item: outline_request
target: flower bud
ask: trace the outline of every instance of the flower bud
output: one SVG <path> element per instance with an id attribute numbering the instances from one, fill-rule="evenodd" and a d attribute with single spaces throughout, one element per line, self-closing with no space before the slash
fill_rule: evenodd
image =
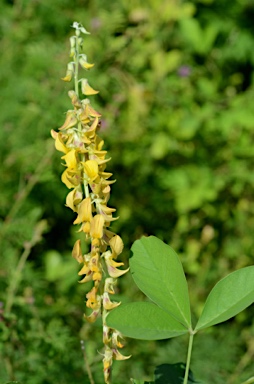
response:
<path id="1" fill-rule="evenodd" d="M 61 79 L 67 82 L 70 82 L 72 79 L 74 72 L 74 65 L 71 61 L 71 63 L 68 63 L 67 69 L 66 76 Z"/>

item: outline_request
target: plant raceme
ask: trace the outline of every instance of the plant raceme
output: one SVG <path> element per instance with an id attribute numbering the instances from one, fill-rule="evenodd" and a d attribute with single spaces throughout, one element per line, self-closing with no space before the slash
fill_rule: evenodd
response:
<path id="1" fill-rule="evenodd" d="M 107 151 L 103 149 L 104 141 L 98 136 L 97 132 L 100 126 L 100 114 L 92 107 L 90 101 L 86 96 L 91 96 L 99 93 L 89 85 L 87 78 L 79 78 L 79 66 L 87 70 L 94 66 L 87 61 L 87 56 L 81 52 L 83 44 L 82 34 L 89 34 L 80 23 L 74 22 L 72 26 L 76 34 L 70 38 L 71 49 L 70 54 L 71 60 L 67 67 L 66 75 L 62 80 L 70 82 L 73 78 L 75 89 L 68 92 L 73 108 L 67 111 L 65 123 L 57 131 L 51 130 L 52 136 L 55 140 L 55 148 L 64 154 L 61 158 L 65 163 L 66 168 L 62 175 L 62 182 L 71 190 L 66 197 L 66 205 L 77 215 L 74 224 L 79 226 L 80 236 L 91 243 L 90 252 L 84 255 L 82 251 L 81 239 L 77 240 L 73 248 L 72 254 L 81 266 L 79 273 L 82 278 L 80 283 L 93 282 L 92 288 L 86 296 L 86 306 L 93 311 L 88 315 L 84 315 L 88 322 L 93 322 L 102 315 L 103 331 L 103 340 L 105 348 L 103 362 L 105 383 L 110 383 L 112 359 L 122 360 L 130 358 L 121 354 L 118 349 L 124 346 L 120 341 L 122 336 L 117 330 L 106 325 L 106 316 L 112 309 L 120 305 L 120 303 L 111 301 L 109 295 L 115 293 L 114 289 L 118 277 L 126 273 L 128 269 L 122 270 L 117 268 L 124 263 L 116 261 L 123 249 L 123 243 L 121 237 L 109 230 L 111 222 L 117 219 L 112 216 L 115 209 L 108 206 L 111 190 L 110 185 L 115 182 L 109 178 L 113 175 L 106 171 L 106 164 L 110 159 L 106 158 Z M 80 97 L 80 91 L 84 98 Z"/>
<path id="2" fill-rule="evenodd" d="M 254 302 L 254 266 L 245 267 L 230 274 L 218 282 L 209 294 L 200 317 L 195 327 L 192 327 L 189 294 L 186 280 L 181 262 L 174 250 L 156 237 L 143 237 L 133 243 L 132 250 L 133 254 L 130 260 L 130 270 L 134 280 L 139 288 L 151 301 L 126 303 L 110 312 L 107 318 L 107 326 L 118 329 L 125 336 L 138 339 L 151 340 L 159 340 L 189 334 L 189 346 L 183 384 L 190 382 L 189 369 L 194 335 L 199 331 L 228 320 L 249 306 Z"/>

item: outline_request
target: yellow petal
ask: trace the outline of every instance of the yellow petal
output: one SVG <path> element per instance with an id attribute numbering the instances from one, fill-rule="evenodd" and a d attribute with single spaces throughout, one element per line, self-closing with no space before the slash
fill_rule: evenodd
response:
<path id="1" fill-rule="evenodd" d="M 99 150 L 99 151 L 103 148 L 104 142 L 104 140 L 103 140 L 97 136 L 95 141 L 97 150 Z"/>
<path id="2" fill-rule="evenodd" d="M 90 323 L 91 323 L 95 322 L 98 317 L 99 317 L 100 313 L 100 309 L 96 309 L 98 310 L 94 310 L 89 316 L 84 315 L 84 318 Z"/>
<path id="3" fill-rule="evenodd" d="M 109 346 L 106 345 L 105 348 L 105 350 L 103 362 L 104 371 L 110 368 L 112 364 L 113 351 L 112 350 Z M 106 382 L 107 384 L 107 381 Z"/>
<path id="4" fill-rule="evenodd" d="M 74 198 L 75 190 L 74 190 L 69 193 L 68 194 L 66 198 L 66 206 L 67 206 L 73 210 L 74 211 L 75 211 L 74 200 Z"/>
<path id="5" fill-rule="evenodd" d="M 88 83 L 87 79 L 82 79 L 81 84 L 82 93 L 85 95 L 90 96 L 88 95 L 93 95 L 99 93 L 99 91 L 94 90 Z"/>
<path id="6" fill-rule="evenodd" d="M 66 76 L 63 78 L 61 79 L 68 82 L 71 81 L 74 71 L 74 65 L 71 61 L 69 64 L 68 62 Z"/>
<path id="7" fill-rule="evenodd" d="M 67 206 L 73 210 L 75 213 L 77 210 L 77 204 L 79 204 L 82 198 L 82 193 L 79 191 L 75 189 L 69 193 L 66 198 L 66 206 Z"/>
<path id="8" fill-rule="evenodd" d="M 61 179 L 63 183 L 68 187 L 66 188 L 72 189 L 70 188 L 75 188 L 76 185 L 75 185 L 69 180 L 68 175 L 68 169 L 66 169 L 62 174 Z"/>
<path id="9" fill-rule="evenodd" d="M 69 150 L 65 145 L 63 141 L 61 133 L 58 133 L 55 140 L 55 148 L 59 151 L 67 154 Z"/>
<path id="10" fill-rule="evenodd" d="M 105 179 L 106 179 L 110 178 L 113 174 L 108 172 L 100 172 L 100 175 Z"/>
<path id="11" fill-rule="evenodd" d="M 113 354 L 115 360 L 125 360 L 129 359 L 132 355 L 126 356 L 122 355 L 117 349 L 114 349 Z"/>
<path id="12" fill-rule="evenodd" d="M 80 64 L 83 68 L 88 69 L 89 69 L 91 68 L 95 65 L 93 64 L 88 63 L 84 57 L 81 57 L 79 61 Z"/>
<path id="13" fill-rule="evenodd" d="M 79 276 L 89 274 L 87 273 L 91 272 L 89 267 L 85 264 L 84 264 L 80 271 L 78 273 Z"/>
<path id="14" fill-rule="evenodd" d="M 105 205 L 105 204 L 101 204 L 99 205 L 99 209 L 102 213 L 109 214 L 115 212 L 116 210 L 115 208 L 111 208 Z"/>
<path id="15" fill-rule="evenodd" d="M 115 267 L 116 268 L 121 266 L 125 264 L 122 262 L 117 262 L 115 261 L 111 258 L 107 260 L 106 261 L 107 266 Z"/>
<path id="16" fill-rule="evenodd" d="M 111 222 L 117 220 L 118 220 L 119 217 L 115 217 L 115 218 L 110 215 L 103 214 L 105 221 L 105 222 L 109 223 L 107 222 Z"/>
<path id="17" fill-rule="evenodd" d="M 78 98 L 76 93 L 74 93 L 76 92 L 72 90 L 68 92 L 68 94 L 71 99 L 71 101 L 74 107 L 76 107 L 80 108 L 81 106 L 81 104 Z"/>
<path id="18" fill-rule="evenodd" d="M 82 231 L 87 234 L 91 233 L 90 232 L 90 230 L 91 226 L 89 222 L 86 222 L 82 227 Z"/>
<path id="19" fill-rule="evenodd" d="M 86 305 L 88 307 L 93 309 L 97 309 L 101 307 L 101 300 L 102 300 L 101 296 L 97 294 L 97 290 L 94 286 L 86 295 L 87 300 Z"/>
<path id="20" fill-rule="evenodd" d="M 80 204 L 78 210 L 78 216 L 74 222 L 74 224 L 79 224 L 83 222 L 90 222 L 92 218 L 92 208 L 91 201 L 90 197 L 86 197 Z"/>
<path id="21" fill-rule="evenodd" d="M 85 133 L 83 133 L 80 137 L 81 141 L 86 144 L 90 144 L 91 142 L 91 140 L 87 137 Z"/>
<path id="22" fill-rule="evenodd" d="M 70 82 L 72 79 L 72 72 L 71 71 L 67 71 L 66 76 L 60 79 L 66 82 Z"/>
<path id="23" fill-rule="evenodd" d="M 121 304 L 121 302 L 112 302 L 109 297 L 109 294 L 106 292 L 104 292 L 103 297 L 103 305 L 104 309 L 109 310 L 113 309 L 114 308 L 115 308 Z"/>
<path id="24" fill-rule="evenodd" d="M 76 125 L 77 121 L 77 119 L 75 115 L 74 111 L 68 111 L 66 115 L 66 119 L 64 123 L 59 129 L 60 130 L 68 129 Z"/>
<path id="25" fill-rule="evenodd" d="M 105 194 L 109 193 L 111 189 L 109 185 L 107 185 L 107 186 L 103 188 L 102 192 Z"/>
<path id="26" fill-rule="evenodd" d="M 94 272 L 93 275 L 93 281 L 101 281 L 102 279 L 102 273 L 100 272 Z"/>
<path id="27" fill-rule="evenodd" d="M 103 230 L 104 222 L 105 222 L 103 217 L 101 214 L 97 214 L 92 218 L 91 223 L 90 234 L 93 239 L 101 239 L 103 236 Z"/>
<path id="28" fill-rule="evenodd" d="M 84 171 L 87 175 L 89 179 L 89 181 L 93 181 L 97 178 L 99 170 L 98 165 L 98 163 L 94 160 L 89 160 L 84 163 L 83 162 L 84 170 Z"/>
<path id="29" fill-rule="evenodd" d="M 90 104 L 86 104 L 86 107 L 85 107 L 87 115 L 91 116 L 92 117 L 101 117 L 101 114 L 92 108 Z M 98 92 L 97 90 L 96 92 Z"/>
<path id="30" fill-rule="evenodd" d="M 105 281 L 104 288 L 104 292 L 109 292 L 107 293 L 113 294 L 115 293 L 114 286 L 115 285 L 117 284 L 117 279 L 110 278 L 106 278 Z"/>
<path id="31" fill-rule="evenodd" d="M 124 245 L 122 240 L 120 236 L 116 235 L 110 239 L 109 244 L 112 250 L 115 255 L 116 256 L 117 256 L 122 253 L 122 252 Z"/>
<path id="32" fill-rule="evenodd" d="M 77 160 L 76 151 L 77 150 L 73 149 L 70 151 L 65 155 L 60 158 L 63 159 L 64 159 L 68 168 L 72 169 L 76 169 L 77 167 Z"/>
<path id="33" fill-rule="evenodd" d="M 89 127 L 88 131 L 92 131 L 95 130 L 98 124 L 98 117 L 96 117 L 93 122 L 91 126 Z"/>
<path id="34" fill-rule="evenodd" d="M 110 265 L 107 266 L 107 267 L 109 275 L 114 278 L 120 277 L 121 276 L 129 271 L 129 268 L 125 270 L 121 270 L 114 267 Z"/>
<path id="35" fill-rule="evenodd" d="M 51 135 L 53 139 L 56 139 L 58 134 L 55 130 L 51 129 Z"/>
<path id="36" fill-rule="evenodd" d="M 114 330 L 112 334 L 112 345 L 116 346 L 117 347 L 122 348 L 124 347 L 124 343 L 123 345 L 119 340 L 119 338 L 123 339 L 123 337 L 121 333 L 119 331 L 115 330 Z"/>
<path id="37" fill-rule="evenodd" d="M 104 325 L 103 326 L 103 343 L 105 344 L 109 344 L 110 340 L 111 340 L 110 335 L 110 328 L 108 326 Z"/>
<path id="38" fill-rule="evenodd" d="M 81 283 L 85 283 L 91 281 L 92 281 L 93 274 L 91 273 L 93 272 L 91 272 L 87 274 L 83 279 L 78 282 Z"/>
<path id="39" fill-rule="evenodd" d="M 81 247 L 81 240 L 77 240 L 74 245 L 72 252 L 72 257 L 74 257 L 79 263 L 83 262 L 83 259 Z"/>

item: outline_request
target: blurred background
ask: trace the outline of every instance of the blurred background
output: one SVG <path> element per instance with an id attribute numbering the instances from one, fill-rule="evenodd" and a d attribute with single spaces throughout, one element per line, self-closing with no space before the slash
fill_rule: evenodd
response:
<path id="1" fill-rule="evenodd" d="M 122 259 L 127 262 L 133 241 L 143 235 L 155 235 L 176 249 L 183 263 L 189 283 L 194 323 L 201 311 L 205 298 L 216 281 L 235 269 L 254 264 L 254 112 L 253 108 L 254 90 L 254 4 L 252 0 L 197 0 L 191 1 L 169 0 L 71 0 L 0 0 L 0 104 L 0 243 L 0 383 L 15 379 L 24 384 L 89 384 L 79 340 L 84 340 L 88 360 L 96 383 L 103 383 L 101 356 L 101 324 L 89 325 L 83 321 L 85 295 L 89 288 L 78 284 L 78 265 L 70 254 L 77 236 L 73 213 L 64 206 L 68 190 L 59 180 L 63 169 L 60 153 L 55 150 L 50 131 L 63 125 L 66 111 L 72 108 L 67 92 L 73 86 L 60 80 L 65 74 L 69 56 L 69 38 L 73 32 L 70 27 L 73 21 L 81 22 L 92 35 L 85 36 L 84 51 L 95 66 L 87 75 L 90 85 L 101 93 L 90 98 L 93 106 L 103 114 L 100 134 L 112 159 L 107 167 L 117 181 L 113 186 L 110 206 L 116 207 L 120 218 L 111 228 L 124 239 L 125 249 Z M 254 374 L 254 311 L 251 307 L 231 321 L 203 332 L 196 339 L 191 366 L 196 378 L 206 383 L 239 383 Z M 152 380 L 154 367 L 158 364 L 185 361 L 188 339 L 184 337 L 166 341 L 154 342 L 128 340 L 123 353 L 133 355 L 132 359 L 114 364 L 114 383 L 119 384 L 129 383 L 130 378 Z M 129 275 L 120 279 L 118 298 L 123 301 L 142 298 Z"/>

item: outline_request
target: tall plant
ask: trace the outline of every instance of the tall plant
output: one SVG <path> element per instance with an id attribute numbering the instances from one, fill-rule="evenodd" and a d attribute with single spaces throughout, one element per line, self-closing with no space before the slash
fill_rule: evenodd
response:
<path id="1" fill-rule="evenodd" d="M 120 236 L 109 230 L 111 222 L 118 219 L 112 216 L 116 210 L 108 206 L 113 180 L 111 180 L 112 173 L 106 171 L 106 164 L 110 159 L 106 157 L 107 151 L 103 149 L 104 142 L 97 134 L 100 127 L 101 114 L 94 109 L 88 97 L 99 93 L 91 87 L 86 78 L 79 78 L 79 71 L 80 67 L 86 70 L 90 70 L 94 64 L 88 63 L 86 54 L 82 53 L 83 41 L 82 35 L 90 34 L 79 22 L 74 22 L 72 26 L 76 32 L 70 39 L 70 57 L 72 61 L 68 62 L 66 76 L 61 80 L 74 83 L 74 89 L 68 92 L 73 108 L 67 111 L 65 121 L 58 131 L 51 130 L 52 136 L 55 140 L 55 148 L 64 154 L 61 158 L 65 163 L 66 168 L 62 175 L 62 181 L 70 191 L 66 198 L 66 204 L 76 215 L 73 225 L 79 225 L 80 238 L 76 241 L 73 248 L 72 255 L 82 267 L 78 273 L 82 278 L 79 283 L 93 282 L 92 288 L 86 295 L 86 307 L 92 310 L 90 314 L 84 316 L 87 321 L 92 323 L 102 315 L 104 352 L 103 362 L 105 383 L 111 383 L 111 368 L 113 359 L 122 360 L 130 358 L 121 354 L 118 349 L 124 347 L 120 340 L 122 336 L 117 330 L 106 325 L 106 318 L 109 311 L 121 304 L 110 300 L 110 294 L 114 294 L 117 278 L 126 273 L 128 269 L 123 270 L 118 268 L 124 264 L 116 260 L 123 250 L 123 242 Z M 85 240 L 90 242 L 90 252 L 85 255 L 82 251 L 82 244 Z"/>

